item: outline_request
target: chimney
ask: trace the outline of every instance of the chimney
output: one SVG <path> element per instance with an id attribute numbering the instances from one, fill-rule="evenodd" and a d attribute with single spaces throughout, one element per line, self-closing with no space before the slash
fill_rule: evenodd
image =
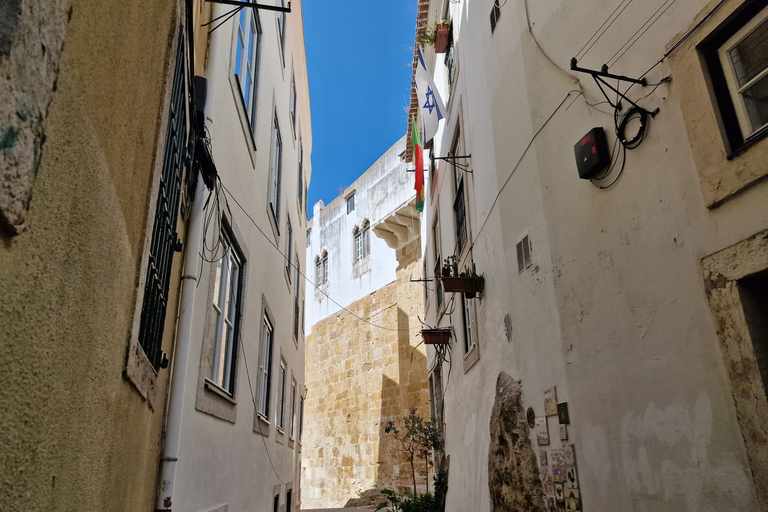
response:
<path id="1" fill-rule="evenodd" d="M 319 200 L 314 204 L 313 209 L 313 217 L 317 215 L 324 207 L 325 206 L 323 201 Z"/>

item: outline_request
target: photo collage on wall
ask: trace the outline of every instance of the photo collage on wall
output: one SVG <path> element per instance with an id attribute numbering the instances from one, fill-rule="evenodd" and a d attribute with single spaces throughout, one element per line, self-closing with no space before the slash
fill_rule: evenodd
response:
<path id="1" fill-rule="evenodd" d="M 571 511 L 583 511 L 581 499 L 576 461 L 576 455 L 574 445 L 568 442 L 568 427 L 570 420 L 567 402 L 558 403 L 556 387 L 544 389 L 544 416 L 536 417 L 533 408 L 528 409 L 529 425 L 535 432 L 537 444 L 540 448 L 539 453 L 540 476 L 545 496 L 546 512 Z M 549 418 L 557 416 L 559 437 L 561 449 L 548 449 L 551 444 L 549 429 Z"/>

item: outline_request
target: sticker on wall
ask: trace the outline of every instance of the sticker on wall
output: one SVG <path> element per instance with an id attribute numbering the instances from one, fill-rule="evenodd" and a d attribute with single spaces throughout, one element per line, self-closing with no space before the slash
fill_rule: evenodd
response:
<path id="1" fill-rule="evenodd" d="M 555 483 L 555 496 L 557 505 L 559 509 L 564 509 L 565 505 L 565 498 L 563 485 L 560 483 Z"/>
<path id="2" fill-rule="evenodd" d="M 548 465 L 547 460 L 547 454 L 546 450 L 540 450 L 540 463 L 542 466 L 546 466 Z"/>
<path id="3" fill-rule="evenodd" d="M 566 425 L 562 424 L 560 425 L 559 426 L 559 434 L 560 440 L 565 441 L 563 440 L 568 440 L 567 427 Z"/>
<path id="4" fill-rule="evenodd" d="M 542 482 L 543 491 L 545 495 L 550 496 L 554 496 L 554 483 L 553 476 L 550 469 L 546 466 L 542 466 L 540 473 L 540 478 Z"/>
<path id="5" fill-rule="evenodd" d="M 557 401 L 556 386 L 544 390 L 544 407 L 546 416 L 557 415 Z"/>
<path id="6" fill-rule="evenodd" d="M 562 426 L 570 423 L 568 408 L 567 402 L 557 403 L 557 413 L 559 422 Z"/>
<path id="7" fill-rule="evenodd" d="M 550 443 L 548 428 L 547 416 L 544 417 L 536 418 L 535 423 L 537 442 L 537 446 L 548 446 Z"/>
<path id="8" fill-rule="evenodd" d="M 576 465 L 574 445 L 570 444 L 564 444 L 562 452 L 563 452 L 563 461 L 564 465 L 569 466 L 574 466 Z"/>

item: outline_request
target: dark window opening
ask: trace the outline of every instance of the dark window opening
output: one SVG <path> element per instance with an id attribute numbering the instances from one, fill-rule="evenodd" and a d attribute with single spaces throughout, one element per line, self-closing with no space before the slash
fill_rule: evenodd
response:
<path id="1" fill-rule="evenodd" d="M 768 269 L 738 281 L 738 287 L 745 318 L 753 345 L 757 366 L 762 378 L 764 388 L 768 395 Z"/>

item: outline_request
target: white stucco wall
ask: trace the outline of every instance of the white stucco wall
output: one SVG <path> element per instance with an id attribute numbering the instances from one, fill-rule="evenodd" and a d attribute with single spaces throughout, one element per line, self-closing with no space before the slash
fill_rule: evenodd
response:
<path id="1" fill-rule="evenodd" d="M 207 63 L 208 102 L 212 103 L 208 125 L 214 159 L 222 182 L 257 224 L 258 229 L 231 199 L 225 213 L 231 220 L 235 237 L 246 257 L 241 318 L 241 346 L 237 354 L 234 399 L 236 413 L 232 422 L 197 409 L 203 345 L 211 273 L 209 264 L 204 263 L 195 296 L 193 328 L 185 391 L 174 509 L 189 511 L 230 510 L 273 510 L 274 489 L 280 492 L 280 510 L 285 511 L 286 488 L 292 485 L 294 509 L 299 509 L 301 443 L 289 441 L 290 395 L 291 376 L 297 381 L 297 392 L 304 396 L 304 337 L 302 332 L 295 343 L 293 337 L 295 286 L 295 271 L 288 277 L 285 271 L 285 259 L 271 244 L 286 250 L 286 220 L 291 219 L 294 255 L 302 262 L 305 249 L 306 214 L 298 199 L 298 150 L 301 137 L 304 154 L 304 184 L 308 186 L 311 174 L 312 136 L 300 0 L 291 0 L 292 12 L 286 15 L 286 34 L 284 52 L 280 50 L 276 13 L 268 11 L 257 11 L 262 32 L 258 77 L 258 100 L 255 136 L 251 138 L 234 72 L 234 58 L 237 17 L 213 31 Z M 262 435 L 255 431 L 256 414 L 251 393 L 256 393 L 263 306 L 267 304 L 274 328 L 269 424 Z M 271 131 L 276 110 L 282 137 L 282 163 L 279 222 L 275 225 L 268 210 L 268 185 Z M 286 433 L 281 435 L 276 428 L 278 376 L 281 356 L 287 364 Z M 295 73 L 297 100 L 296 131 L 292 127 L 289 106 L 291 74 Z M 213 16 L 219 16 L 231 8 L 216 5 Z M 298 423 L 299 401 L 297 396 L 296 413 Z M 306 292 L 302 281 L 300 295 Z"/>
<path id="2" fill-rule="evenodd" d="M 397 266 L 396 251 L 388 246 L 384 240 L 370 232 L 370 263 L 366 265 L 367 271 L 354 275 L 354 245 L 353 230 L 367 220 L 372 227 L 415 197 L 413 173 L 406 172 L 406 165 L 400 154 L 405 150 L 405 136 L 389 149 L 367 170 L 338 197 L 322 208 L 320 202 L 315 205 L 313 218 L 309 221 L 310 243 L 307 247 L 305 265 L 308 270 L 307 276 L 316 282 L 315 261 L 324 251 L 328 251 L 329 271 L 328 284 L 321 288 L 332 300 L 309 283 L 307 292 L 305 330 L 309 335 L 314 324 L 394 280 Z M 347 214 L 346 198 L 355 191 L 355 210 Z"/>
<path id="3" fill-rule="evenodd" d="M 461 345 L 454 340 L 452 372 L 445 393 L 446 451 L 451 457 L 447 511 L 490 510 L 488 483 L 489 422 L 496 378 L 501 370 L 522 381 L 525 405 L 543 417 L 543 390 L 556 385 L 558 401 L 570 404 L 569 442 L 575 444 L 584 511 L 640 510 L 667 511 L 760 510 L 699 268 L 700 259 L 768 227 L 768 181 L 757 184 L 711 210 L 705 206 L 680 104 L 686 83 L 663 85 L 641 103 L 649 109 L 661 108 L 640 148 L 627 152 L 626 169 L 615 187 L 603 191 L 578 178 L 572 146 L 592 127 L 604 126 L 613 144 L 612 118 L 596 111 L 574 94 L 553 117 L 521 159 L 528 143 L 569 91 L 581 86 L 546 60 L 528 33 L 523 2 L 505 2 L 497 28 L 491 36 L 488 16 L 492 1 L 451 3 L 459 67 L 456 86 L 448 106 L 451 116 L 436 138 L 436 154 L 446 155 L 459 117 L 472 172 L 466 177 L 472 260 L 485 278 L 485 294 L 476 304 L 480 358 L 466 373 L 461 365 Z M 572 2 L 528 2 L 533 32 L 544 50 L 562 68 L 615 7 L 596 0 Z M 698 0 L 674 4 L 612 69 L 614 73 L 637 77 L 660 59 L 668 47 L 714 4 Z M 438 208 L 444 258 L 454 248 L 453 191 L 448 165 L 440 164 L 436 195 L 427 194 L 423 243 L 427 269 L 434 266 L 431 229 Z M 663 2 L 633 3 L 580 64 L 598 69 Z M 527 232 L 532 242 L 533 266 L 518 275 L 515 244 Z M 604 100 L 590 78 L 582 74 L 579 81 L 589 103 Z M 439 84 L 445 91 L 443 61 L 428 49 L 427 58 Z M 550 449 L 560 448 L 556 417 L 549 417 Z M 653 83 L 672 72 L 665 62 L 647 77 Z M 438 324 L 432 293 L 426 309 L 427 324 Z M 430 20 L 443 12 L 443 1 L 430 2 Z M 461 327 L 456 314 L 442 318 L 439 325 Z M 634 99 L 651 91 L 636 88 Z M 505 323 L 513 328 L 508 338 Z"/>

